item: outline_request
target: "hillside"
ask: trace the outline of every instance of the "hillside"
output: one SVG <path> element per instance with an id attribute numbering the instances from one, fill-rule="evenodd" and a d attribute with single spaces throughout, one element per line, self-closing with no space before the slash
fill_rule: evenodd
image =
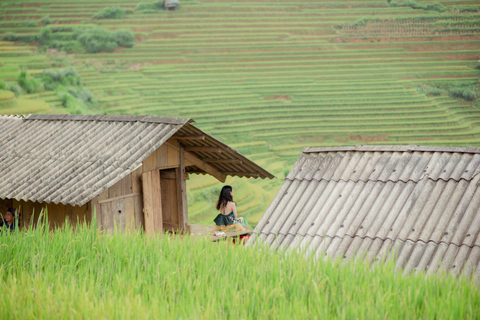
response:
<path id="1" fill-rule="evenodd" d="M 432 1 L 311 1 L 293 2 L 284 0 L 242 1 L 229 0 L 217 1 L 183 0 L 178 11 L 159 10 L 154 6 L 146 10 L 133 1 L 85 0 L 20 1 L 6 0 L 1 2 L 0 35 L 0 81 L 15 82 L 23 68 L 32 80 L 46 69 L 71 66 L 77 71 L 83 87 L 89 90 L 96 99 L 91 108 L 70 109 L 64 95 L 51 90 L 12 96 L 6 88 L 0 90 L 0 113 L 58 112 L 102 112 L 114 114 L 142 114 L 194 118 L 197 126 L 236 148 L 242 153 L 276 175 L 277 179 L 260 181 L 231 178 L 226 181 L 233 184 L 240 211 L 255 225 L 282 183 L 283 178 L 298 156 L 302 147 L 362 144 L 412 144 L 466 146 L 480 144 L 479 74 L 480 44 L 480 14 L 478 3 L 473 0 L 443 1 L 439 4 Z M 136 44 L 130 48 L 120 46 L 112 52 L 88 53 L 71 41 L 78 27 L 100 26 L 110 31 L 127 29 L 133 32 Z M 191 222 L 208 224 L 213 217 L 213 202 L 220 187 L 211 177 L 192 177 L 188 183 Z M 125 9 L 123 17 L 100 19 L 92 17 L 110 6 Z M 66 55 L 55 47 L 72 49 Z"/>

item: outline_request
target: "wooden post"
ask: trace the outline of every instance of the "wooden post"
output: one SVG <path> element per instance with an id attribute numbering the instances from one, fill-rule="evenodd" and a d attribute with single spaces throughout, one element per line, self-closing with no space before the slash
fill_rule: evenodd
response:
<path id="1" fill-rule="evenodd" d="M 147 235 L 152 235 L 155 233 L 162 233 L 163 231 L 162 202 L 161 204 L 160 173 L 157 169 L 145 172 L 142 175 L 143 197 L 143 207 L 145 226 L 145 231 Z"/>
<path id="2" fill-rule="evenodd" d="M 177 186 L 177 199 L 178 205 L 179 227 L 180 231 L 186 231 L 186 224 L 188 220 L 186 213 L 186 196 L 184 197 L 185 190 L 184 185 L 186 185 L 184 179 L 185 164 L 184 153 L 184 149 L 180 146 L 178 154 L 179 154 L 179 166 L 177 170 L 177 180 L 176 178 Z"/>

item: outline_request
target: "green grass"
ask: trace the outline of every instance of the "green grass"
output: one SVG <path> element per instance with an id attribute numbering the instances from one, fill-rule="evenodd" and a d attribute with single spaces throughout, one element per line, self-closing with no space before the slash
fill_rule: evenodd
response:
<path id="1" fill-rule="evenodd" d="M 422 274 L 405 276 L 394 272 L 394 263 L 376 264 L 372 267 L 361 261 L 343 263 L 313 259 L 296 253 L 285 254 L 280 252 L 236 245 L 225 242 L 213 243 L 206 238 L 194 238 L 187 236 L 182 239 L 168 236 L 148 238 L 141 234 L 111 235 L 102 234 L 94 227 L 78 225 L 74 231 L 70 226 L 47 233 L 43 228 L 30 229 L 26 232 L 0 234 L 0 318 L 73 319 L 94 318 L 109 319 L 257 319 L 262 318 L 285 319 L 470 319 L 478 317 L 480 306 L 480 294 L 474 281 L 468 278 L 456 278 L 442 274 L 426 277 Z"/>

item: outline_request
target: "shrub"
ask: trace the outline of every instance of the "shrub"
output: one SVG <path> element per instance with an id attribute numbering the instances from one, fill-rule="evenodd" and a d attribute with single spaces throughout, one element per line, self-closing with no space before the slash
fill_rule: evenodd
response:
<path id="1" fill-rule="evenodd" d="M 0 81 L 0 90 L 2 90 L 6 89 L 6 85 L 7 86 L 5 82 L 1 80 Z"/>
<path id="2" fill-rule="evenodd" d="M 126 10 L 122 8 L 116 7 L 112 7 L 108 8 L 105 8 L 101 11 L 97 13 L 92 17 L 95 19 L 120 19 L 124 17 L 125 15 Z"/>
<path id="3" fill-rule="evenodd" d="M 26 24 L 27 27 L 37 27 L 38 25 L 38 23 L 34 21 L 27 21 Z"/>
<path id="4" fill-rule="evenodd" d="M 130 30 L 119 30 L 112 33 L 105 29 L 101 28 L 80 28 L 75 31 L 74 36 L 84 47 L 86 51 L 90 53 L 105 52 L 110 52 L 116 50 L 119 46 L 130 47 L 134 46 L 134 37 Z"/>
<path id="5" fill-rule="evenodd" d="M 407 6 L 412 8 L 413 9 L 417 9 L 431 11 L 443 12 L 447 11 L 447 8 L 441 4 L 437 2 L 430 4 L 427 5 L 418 3 L 414 0 L 397 1 L 387 0 L 389 6 L 394 7 Z"/>
<path id="6" fill-rule="evenodd" d="M 69 90 L 64 90 L 64 89 L 57 92 L 57 95 L 60 99 L 63 107 L 68 109 L 70 113 L 76 114 L 80 114 L 87 109 L 84 103 L 69 92 Z"/>
<path id="7" fill-rule="evenodd" d="M 18 41 L 24 42 L 26 43 L 30 43 L 34 42 L 38 40 L 38 35 L 36 34 L 19 34 L 18 37 Z"/>
<path id="8" fill-rule="evenodd" d="M 133 33 L 129 30 L 118 30 L 113 33 L 113 39 L 117 44 L 118 46 L 127 47 L 133 47 L 135 43 L 135 41 Z"/>
<path id="9" fill-rule="evenodd" d="M 68 67 L 70 68 L 66 68 L 58 70 L 46 70 L 41 73 L 40 76 L 44 84 L 45 90 L 54 90 L 61 85 L 65 85 L 70 86 L 80 85 L 80 79 L 77 72 L 74 68 Z"/>
<path id="10" fill-rule="evenodd" d="M 40 30 L 39 40 L 40 44 L 45 45 L 46 45 L 51 41 L 52 37 L 52 30 L 49 28 L 45 28 L 45 27 Z"/>
<path id="11" fill-rule="evenodd" d="M 136 5 L 135 11 L 138 11 L 144 13 L 152 13 L 161 10 L 163 6 L 163 2 L 161 1 L 156 1 L 158 2 L 148 3 L 140 3 Z"/>
<path id="12" fill-rule="evenodd" d="M 53 40 L 55 41 L 51 41 L 48 45 L 49 48 L 54 48 L 60 51 L 71 52 L 80 52 L 85 51 L 83 46 L 78 41 L 74 40 L 67 41 Z"/>
<path id="13" fill-rule="evenodd" d="M 447 8 L 443 5 L 441 3 L 435 2 L 435 3 L 424 6 L 424 9 L 430 11 L 444 12 L 447 11 Z"/>
<path id="14" fill-rule="evenodd" d="M 352 26 L 365 26 L 367 23 L 368 19 L 364 18 L 360 18 L 362 19 L 359 19 L 352 24 Z"/>
<path id="15" fill-rule="evenodd" d="M 11 32 L 6 32 L 3 36 L 3 40 L 8 41 L 17 41 L 19 40 L 19 36 L 15 33 Z"/>
<path id="16" fill-rule="evenodd" d="M 79 88 L 70 87 L 67 91 L 68 93 L 76 98 L 77 98 L 85 103 L 93 103 L 94 99 L 94 97 L 93 95 L 88 89 L 84 88 Z"/>
<path id="17" fill-rule="evenodd" d="M 465 12 L 470 12 L 472 13 L 480 11 L 480 7 L 472 6 L 468 6 L 466 7 L 456 7 L 455 10 L 457 10 L 462 13 Z"/>
<path id="18" fill-rule="evenodd" d="M 74 35 L 78 41 L 82 44 L 87 52 L 91 53 L 106 52 L 110 52 L 116 50 L 118 47 L 117 43 L 113 39 L 111 34 L 108 30 L 101 28 L 80 28 L 76 30 Z"/>
<path id="19" fill-rule="evenodd" d="M 443 92 L 444 91 L 439 88 L 433 87 L 429 89 L 426 93 L 426 95 L 436 96 L 440 96 Z"/>
<path id="20" fill-rule="evenodd" d="M 22 93 L 22 89 L 18 84 L 14 83 L 6 83 L 5 85 L 5 89 L 11 91 L 18 97 Z"/>
<path id="21" fill-rule="evenodd" d="M 46 15 L 41 18 L 41 23 L 42 21 L 43 25 L 48 25 L 53 23 L 53 21 L 50 17 L 49 15 Z"/>
<path id="22" fill-rule="evenodd" d="M 51 25 L 47 27 L 54 33 L 59 32 L 71 32 L 74 30 L 73 26 L 69 25 Z"/>
<path id="23" fill-rule="evenodd" d="M 475 100 L 477 95 L 475 91 L 467 87 L 459 86 L 455 87 L 453 87 L 448 89 L 449 93 L 452 97 L 463 99 L 467 101 L 471 101 Z"/>
<path id="24" fill-rule="evenodd" d="M 41 81 L 39 79 L 35 78 L 27 78 L 27 74 L 26 71 L 21 71 L 20 75 L 19 75 L 17 80 L 18 84 L 21 87 L 28 93 L 35 93 L 40 91 L 43 89 L 43 85 Z"/>

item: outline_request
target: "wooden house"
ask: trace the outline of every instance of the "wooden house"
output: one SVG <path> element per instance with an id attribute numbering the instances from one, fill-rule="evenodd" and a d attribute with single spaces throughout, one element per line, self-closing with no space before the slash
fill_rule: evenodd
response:
<path id="1" fill-rule="evenodd" d="M 35 222 L 34 213 L 38 214 L 46 206 L 51 227 L 62 226 L 68 216 L 72 224 L 78 221 L 91 221 L 95 211 L 98 224 L 104 230 L 111 231 L 116 227 L 122 231 L 144 229 L 147 234 L 159 233 L 164 230 L 181 231 L 188 229 L 188 211 L 185 181 L 190 173 L 211 175 L 223 183 L 227 175 L 260 178 L 273 178 L 271 174 L 223 143 L 195 127 L 190 119 L 182 119 L 139 116 L 86 115 L 44 115 L 34 114 L 26 117 L 0 116 L 0 178 L 0 208 L 14 207 L 20 212 L 20 224 L 25 227 Z"/>
<path id="2" fill-rule="evenodd" d="M 302 250 L 319 258 L 328 257 L 335 259 L 366 259 L 371 262 L 395 259 L 396 269 L 405 273 L 424 272 L 431 274 L 441 270 L 456 274 L 480 276 L 480 147 L 452 148 L 425 146 L 354 146 L 331 148 L 305 148 L 271 204 L 255 229 L 247 245 L 262 243 L 279 250 Z"/>

